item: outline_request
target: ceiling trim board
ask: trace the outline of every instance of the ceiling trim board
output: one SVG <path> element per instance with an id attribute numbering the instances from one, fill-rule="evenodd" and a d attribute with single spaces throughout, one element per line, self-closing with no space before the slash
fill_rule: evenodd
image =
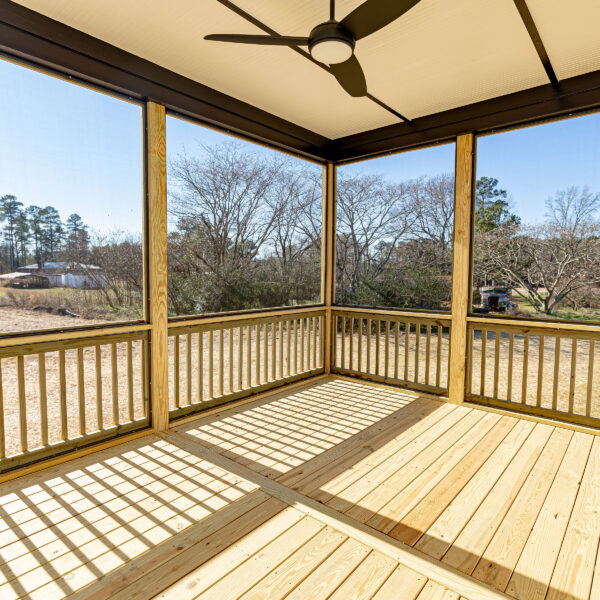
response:
<path id="1" fill-rule="evenodd" d="M 215 126 L 275 147 L 321 162 L 328 160 L 325 150 L 328 141 L 326 137 L 148 61 L 62 23 L 8 0 L 0 0 L 0 50 L 8 54 L 132 97 L 152 100 L 163 104 L 169 109 Z"/>
<path id="2" fill-rule="evenodd" d="M 333 140 L 329 144 L 334 162 L 348 162 L 419 146 L 445 142 L 465 133 L 479 133 L 542 120 L 600 107 L 600 70 L 593 72 L 562 80 L 560 84 L 560 91 L 548 84 L 415 119 L 413 128 L 404 123 L 387 126 Z"/>
<path id="3" fill-rule="evenodd" d="M 534 20 L 528 7 L 525 0 L 514 0 L 514 3 L 526 28 L 530 38 L 534 46 L 551 84 L 556 88 L 559 88 L 559 80 L 554 70 Z"/>

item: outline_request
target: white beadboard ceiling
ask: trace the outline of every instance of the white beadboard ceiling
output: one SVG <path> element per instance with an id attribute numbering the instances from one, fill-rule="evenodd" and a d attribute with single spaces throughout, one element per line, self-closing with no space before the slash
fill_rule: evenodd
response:
<path id="1" fill-rule="evenodd" d="M 215 0 L 57 0 L 17 0 L 21 4 L 125 50 L 325 136 L 336 138 L 399 122 L 397 118 L 367 98 L 350 98 L 328 73 L 288 48 L 241 45 L 204 41 L 207 33 L 263 33 Z M 356 54 L 365 71 L 369 92 L 410 119 L 548 83 L 546 74 L 512 0 L 423 0 L 391 25 L 356 43 Z M 596 31 L 600 18 L 600 0 L 526 0 L 559 79 L 600 69 L 600 37 Z M 313 26 L 328 19 L 329 0 L 234 0 L 235 4 L 283 35 L 307 35 Z M 363 0 L 337 0 L 336 17 L 339 21 Z"/>

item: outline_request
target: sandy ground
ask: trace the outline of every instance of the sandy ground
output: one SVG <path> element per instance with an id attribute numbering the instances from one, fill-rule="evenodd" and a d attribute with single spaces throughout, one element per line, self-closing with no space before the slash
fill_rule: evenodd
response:
<path id="1" fill-rule="evenodd" d="M 103 322 L 74 317 L 69 317 L 58 315 L 54 315 L 41 311 L 18 309 L 0 306 L 0 334 L 14 332 L 38 330 L 82 326 L 97 324 Z"/>

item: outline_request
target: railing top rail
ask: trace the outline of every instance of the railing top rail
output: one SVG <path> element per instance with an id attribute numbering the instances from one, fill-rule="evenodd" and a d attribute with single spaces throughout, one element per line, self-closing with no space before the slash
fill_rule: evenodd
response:
<path id="1" fill-rule="evenodd" d="M 557 335 L 568 337 L 597 338 L 600 334 L 600 327 L 598 326 L 568 323 L 546 322 L 534 321 L 536 322 L 524 322 L 519 320 L 472 317 L 467 317 L 468 326 L 472 329 L 483 329 L 493 331 L 542 334 L 550 336 Z"/>
<path id="2" fill-rule="evenodd" d="M 148 335 L 146 328 L 113 333 L 95 334 L 97 335 L 67 339 L 59 339 L 45 340 L 34 342 L 26 338 L 20 345 L 8 345 L 4 347 L 0 347 L 0 359 L 41 353 L 44 352 L 56 352 L 62 350 L 68 350 L 122 342 L 141 340 L 146 339 Z"/>
<path id="3" fill-rule="evenodd" d="M 146 323 L 140 324 L 124 324 L 114 325 L 106 324 L 103 326 L 85 329 L 57 330 L 42 333 L 33 331 L 30 333 L 19 333 L 12 336 L 8 331 L 4 336 L 0 338 L 0 348 L 4 348 L 14 346 L 30 345 L 45 342 L 63 341 L 72 339 L 95 338 L 108 335 L 135 332 L 141 332 L 151 330 L 151 325 Z"/>
<path id="4" fill-rule="evenodd" d="M 366 309 L 355 307 L 337 306 L 332 308 L 332 313 L 341 316 L 359 316 L 377 318 L 386 318 L 392 320 L 429 323 L 434 322 L 439 322 L 445 325 L 450 325 L 452 321 L 452 315 L 444 313 L 426 313 L 420 312 L 402 311 L 390 309 Z"/>
<path id="5" fill-rule="evenodd" d="M 326 311 L 325 307 L 310 307 L 304 308 L 294 307 L 294 310 L 284 311 L 267 311 L 263 313 L 257 313 L 215 316 L 181 321 L 169 322 L 169 333 L 175 335 L 179 333 L 185 333 L 189 331 L 195 331 L 235 327 L 241 324 L 248 325 L 267 322 L 278 322 L 298 318 L 310 316 L 320 316 L 325 315 Z"/>

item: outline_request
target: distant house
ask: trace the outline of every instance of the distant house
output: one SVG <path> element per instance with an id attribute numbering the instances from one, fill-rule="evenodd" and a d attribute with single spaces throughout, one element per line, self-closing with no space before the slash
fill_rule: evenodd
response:
<path id="1" fill-rule="evenodd" d="M 79 263 L 55 262 L 48 262 L 43 264 L 41 270 L 36 263 L 17 268 L 17 272 L 22 273 L 46 277 L 52 287 L 82 288 L 95 289 L 103 286 L 104 280 L 100 267 L 96 266 Z"/>
<path id="2" fill-rule="evenodd" d="M 0 285 L 2 286 L 16 288 L 48 288 L 50 284 L 49 278 L 43 275 L 19 272 L 9 273 L 0 275 Z"/>

